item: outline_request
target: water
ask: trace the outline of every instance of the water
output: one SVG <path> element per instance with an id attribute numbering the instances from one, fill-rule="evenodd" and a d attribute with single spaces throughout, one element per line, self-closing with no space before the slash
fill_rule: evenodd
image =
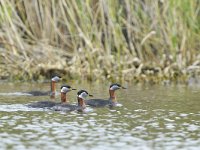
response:
<path id="1" fill-rule="evenodd" d="M 0 149 L 59 149 L 82 150 L 95 149 L 99 150 L 112 149 L 160 150 L 161 149 L 172 150 L 176 149 L 195 150 L 200 150 L 200 87 L 174 86 L 168 86 L 156 85 L 152 86 L 142 85 L 144 86 L 127 84 L 128 90 L 117 91 L 117 100 L 123 105 L 122 107 L 90 109 L 91 111 L 87 113 L 70 112 L 72 113 L 56 112 L 46 109 L 39 109 L 27 108 L 24 104 L 30 103 L 36 101 L 47 100 L 48 96 L 35 97 L 27 95 L 21 95 L 15 92 L 36 90 L 36 89 L 44 91 L 49 89 L 49 84 L 12 84 L 0 83 L 0 138 L 1 140 Z M 84 84 L 70 83 L 76 88 L 81 88 L 87 90 L 96 97 L 108 98 L 108 84 Z M 69 93 L 69 98 L 72 103 L 76 101 L 76 91 Z M 59 89 L 60 84 L 56 87 Z M 4 94 L 9 92 L 9 95 Z M 59 102 L 59 95 L 57 99 Z"/>

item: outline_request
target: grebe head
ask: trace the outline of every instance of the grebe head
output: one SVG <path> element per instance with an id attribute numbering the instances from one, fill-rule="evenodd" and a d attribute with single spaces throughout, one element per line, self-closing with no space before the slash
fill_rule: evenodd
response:
<path id="1" fill-rule="evenodd" d="M 72 91 L 72 90 L 76 90 L 77 89 L 70 87 L 72 86 L 67 85 L 63 85 L 62 87 L 61 85 L 61 93 L 66 93 Z"/>
<path id="2" fill-rule="evenodd" d="M 68 85 L 64 85 L 62 86 L 61 87 L 61 102 L 64 103 L 68 103 L 68 101 L 66 95 L 67 93 L 73 90 L 77 90 L 73 88 L 70 88 L 72 87 Z"/>
<path id="3" fill-rule="evenodd" d="M 61 76 L 56 76 L 52 77 L 51 81 L 58 82 L 61 80 Z"/>
<path id="4" fill-rule="evenodd" d="M 90 94 L 85 90 L 80 90 L 79 92 L 78 90 L 77 97 L 82 99 L 85 100 L 87 96 L 92 96 L 90 97 L 94 96 Z"/>
<path id="5" fill-rule="evenodd" d="M 113 83 L 115 84 L 111 84 L 109 90 L 114 91 L 120 89 L 126 89 L 126 88 L 117 83 Z"/>

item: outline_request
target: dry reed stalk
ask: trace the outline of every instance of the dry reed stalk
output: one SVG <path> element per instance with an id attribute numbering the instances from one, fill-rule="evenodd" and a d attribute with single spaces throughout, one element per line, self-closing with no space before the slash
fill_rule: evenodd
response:
<path id="1" fill-rule="evenodd" d="M 99 78 L 114 80 L 122 79 L 129 80 L 138 79 L 139 81 L 149 75 L 152 81 L 152 72 L 158 80 L 165 79 L 165 76 L 172 79 L 195 61 L 198 60 L 199 48 L 200 30 L 199 26 L 200 22 L 200 3 L 196 1 L 179 0 L 175 1 L 171 0 L 167 1 L 131 0 L 122 1 L 120 0 L 85 0 L 81 1 L 67 0 L 35 0 L 37 1 L 25 0 L 20 1 L 12 0 L 0 0 L 0 58 L 0 71 L 8 74 L 12 77 L 20 77 L 25 76 L 28 78 L 39 78 L 41 72 L 47 73 L 53 70 L 63 70 L 72 76 L 74 75 L 95 80 Z M 140 61 L 135 62 L 136 58 Z"/>

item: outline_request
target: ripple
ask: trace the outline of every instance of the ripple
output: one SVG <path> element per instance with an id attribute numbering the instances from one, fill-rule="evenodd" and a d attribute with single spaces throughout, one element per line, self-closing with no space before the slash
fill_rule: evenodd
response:
<path id="1" fill-rule="evenodd" d="M 0 105 L 0 129 L 1 149 L 55 149 L 83 150 L 92 149 L 98 150 L 107 149 L 134 149 L 143 150 L 178 149 L 200 149 L 200 125 L 200 119 L 199 121 L 200 112 L 197 108 L 199 103 L 199 94 L 196 99 L 188 101 L 184 99 L 185 92 L 182 91 L 180 96 L 179 93 L 179 89 L 175 94 L 173 90 L 165 89 L 159 92 L 158 93 L 149 88 L 146 92 L 145 89 L 132 95 L 132 92 L 122 95 L 120 101 L 124 107 L 102 108 L 97 109 L 88 107 L 87 109 L 92 110 L 86 113 L 72 112 L 67 113 L 63 112 L 56 112 L 46 109 L 29 108 L 24 105 L 16 103 L 27 102 L 27 98 L 20 102 L 20 97 L 13 97 L 10 105 L 6 104 L 8 100 L 4 97 L 2 99 L 5 104 Z M 37 99 L 30 99 L 35 101 L 41 99 L 40 97 Z M 155 92 L 155 95 L 151 95 Z M 148 93 L 150 89 L 150 94 Z"/>
<path id="2" fill-rule="evenodd" d="M 187 117 L 188 115 L 189 114 L 182 113 L 178 116 L 183 117 Z"/>
<path id="3" fill-rule="evenodd" d="M 0 96 L 32 96 L 32 94 L 20 92 L 10 92 L 6 93 L 0 93 Z"/>
<path id="4" fill-rule="evenodd" d="M 23 104 L 8 104 L 10 105 L 2 104 L 4 105 L 0 105 L 0 111 L 4 112 L 8 112 L 23 111 L 43 111 L 46 109 L 40 108 L 30 108 Z"/>

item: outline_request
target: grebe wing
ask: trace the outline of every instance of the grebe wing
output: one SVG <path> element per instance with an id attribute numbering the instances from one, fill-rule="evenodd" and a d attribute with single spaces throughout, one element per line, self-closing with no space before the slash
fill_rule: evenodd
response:
<path id="1" fill-rule="evenodd" d="M 50 91 L 31 91 L 29 92 L 26 93 L 33 95 L 31 96 L 46 96 L 50 94 Z"/>
<path id="2" fill-rule="evenodd" d="M 106 106 L 110 104 L 110 101 L 109 100 L 97 99 L 90 99 L 85 101 L 86 105 L 88 105 L 94 107 L 102 107 Z"/>
<path id="3" fill-rule="evenodd" d="M 80 107 L 76 105 L 66 104 L 59 104 L 54 106 L 51 108 L 51 109 L 55 111 L 62 111 L 67 112 L 76 110 Z"/>
<path id="4" fill-rule="evenodd" d="M 50 108 L 56 105 L 57 104 L 59 104 L 57 102 L 49 101 L 40 101 L 38 102 L 33 103 L 29 104 L 28 103 L 28 107 L 37 108 L 48 108 L 49 107 Z"/>

